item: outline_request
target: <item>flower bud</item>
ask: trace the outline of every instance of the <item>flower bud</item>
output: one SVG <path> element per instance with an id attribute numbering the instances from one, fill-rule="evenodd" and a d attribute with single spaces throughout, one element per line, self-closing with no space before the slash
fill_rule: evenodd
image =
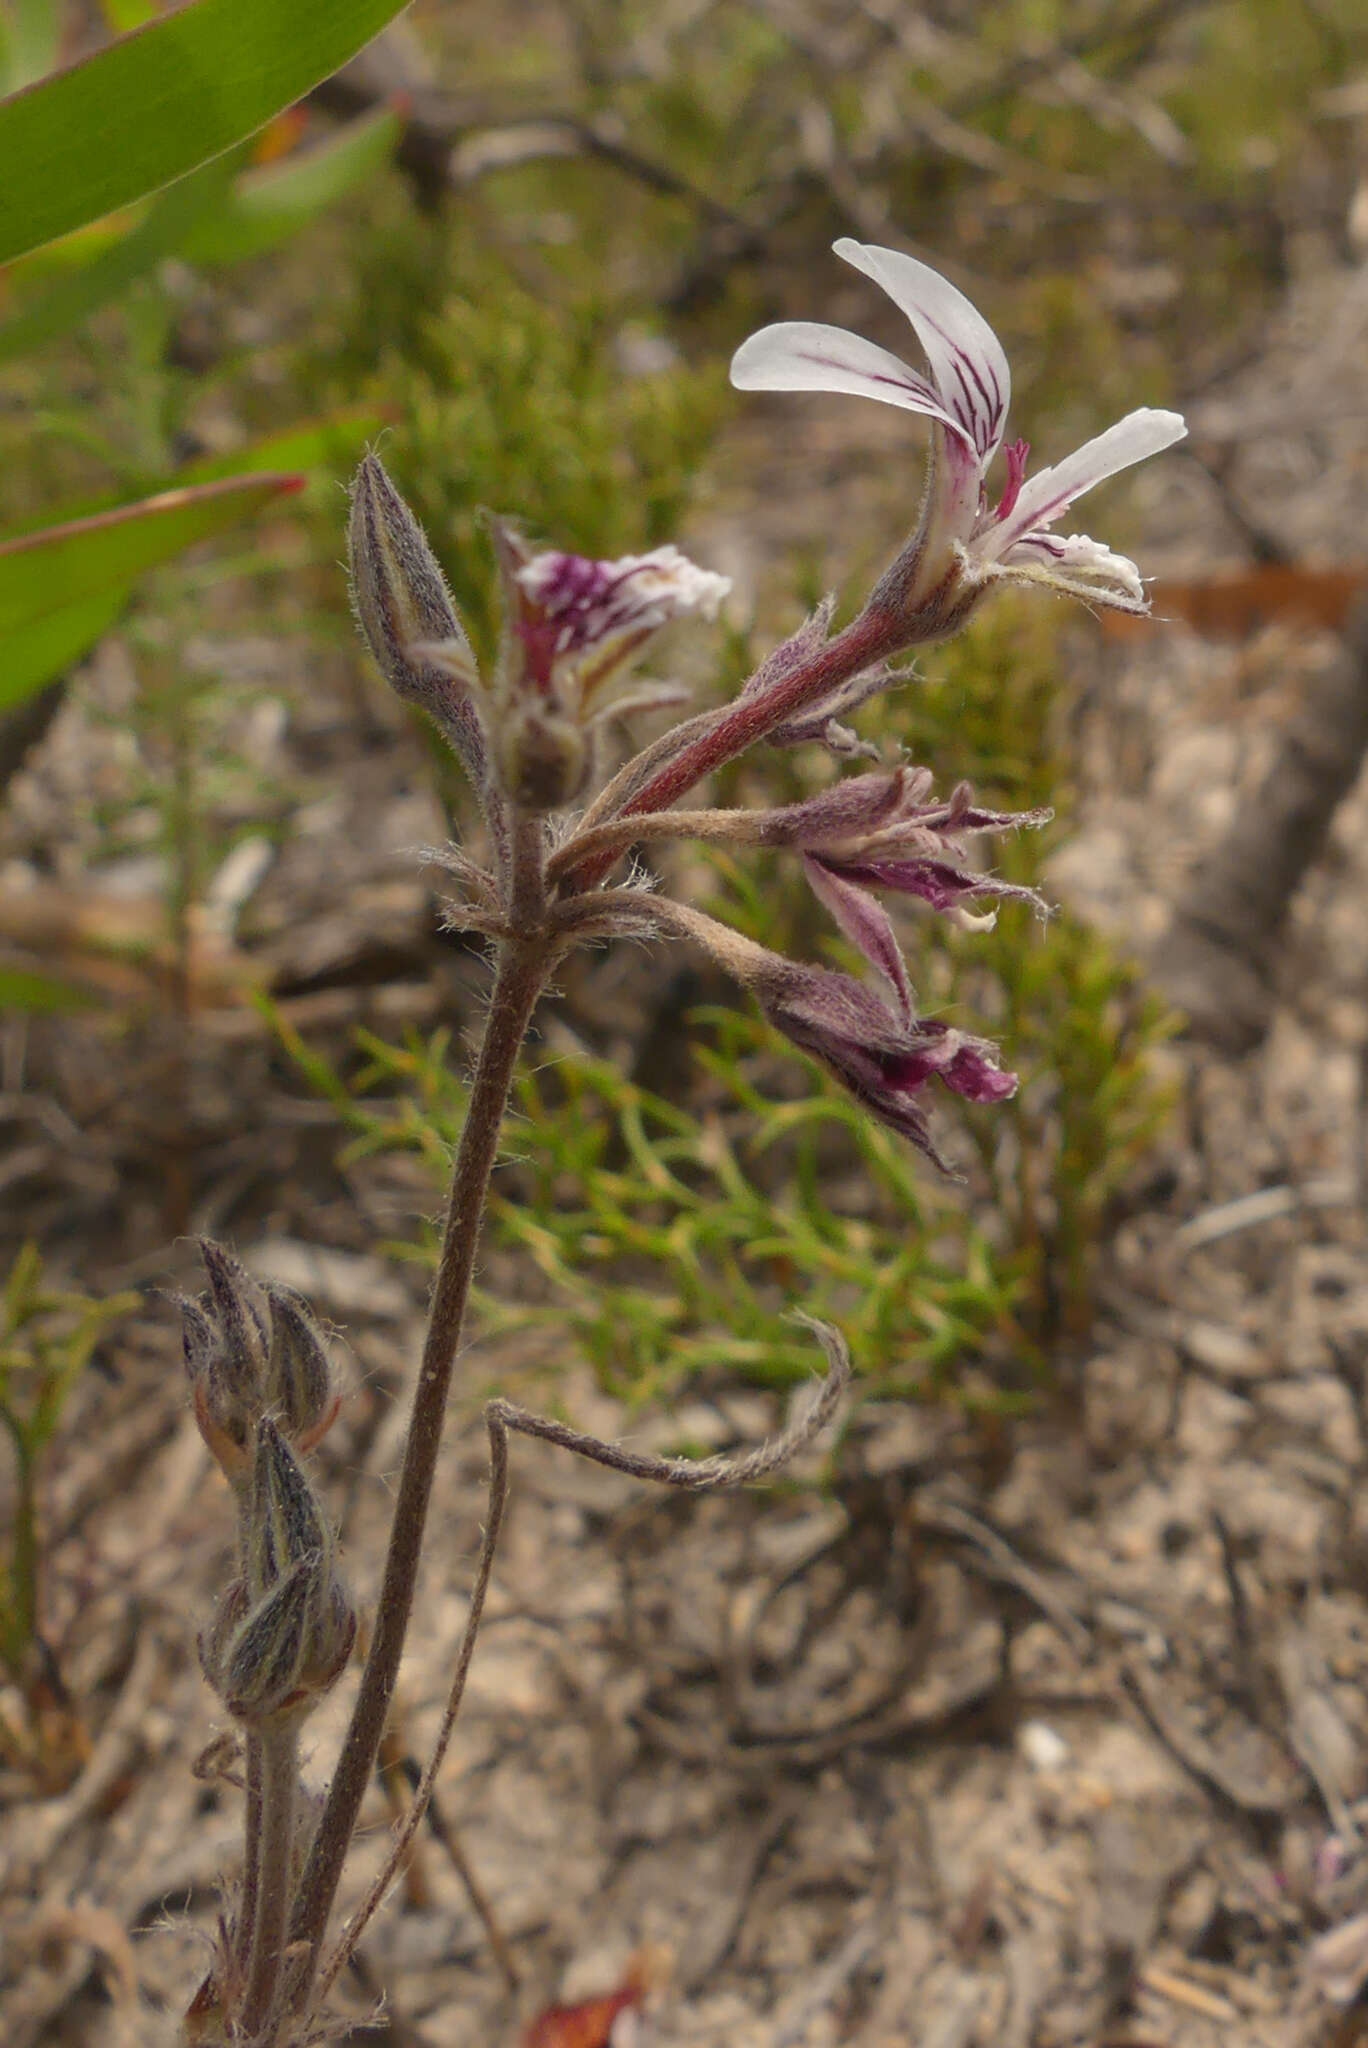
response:
<path id="1" fill-rule="evenodd" d="M 241 1720 L 260 1721 L 301 1703 L 295 1698 L 308 1647 L 312 1615 L 320 1598 L 320 1575 L 325 1568 L 321 1553 L 311 1553 L 302 1558 L 249 1613 L 225 1645 L 215 1685 L 229 1711 Z"/>
<path id="2" fill-rule="evenodd" d="M 281 1714 L 307 1711 L 340 1675 L 352 1648 L 357 1625 L 353 1604 L 333 1564 L 333 1540 L 307 1479 L 288 1441 L 268 1415 L 258 1421 L 243 1530 L 243 1572 L 228 1586 L 210 1627 L 200 1639 L 200 1653 L 205 1675 L 232 1715 L 253 1724 Z"/>
<path id="3" fill-rule="evenodd" d="M 307 1303 L 291 1289 L 277 1283 L 263 1289 L 224 1248 L 206 1239 L 200 1244 L 210 1285 L 207 1300 L 180 1299 L 185 1359 L 199 1430 L 233 1485 L 245 1486 L 253 1460 L 257 1426 L 263 1415 L 276 1414 L 281 1431 L 301 1452 L 314 1446 L 331 1424 L 340 1406 L 323 1339 Z"/>
<path id="4" fill-rule="evenodd" d="M 223 1248 L 207 1238 L 199 1244 L 209 1282 L 208 1302 L 180 1301 L 183 1324 L 183 1347 L 198 1426 L 206 1442 L 230 1480 L 239 1485 L 246 1476 L 255 1422 L 263 1407 L 262 1379 L 268 1344 L 265 1301 L 244 1268 Z"/>
<path id="5" fill-rule="evenodd" d="M 248 1590 L 255 1600 L 289 1574 L 302 1557 L 330 1554 L 331 1541 L 313 1490 L 291 1447 L 269 1415 L 258 1421 L 245 1533 L 245 1559 Z"/>
<path id="6" fill-rule="evenodd" d="M 326 1433 L 337 1413 L 341 1396 L 335 1391 L 325 1343 L 307 1303 L 291 1289 L 275 1283 L 266 1290 L 270 1322 L 270 1342 L 265 1375 L 265 1390 L 271 1409 L 279 1416 L 281 1428 L 300 1451 L 307 1451 Z"/>
<path id="7" fill-rule="evenodd" d="M 420 526 L 375 455 L 366 455 L 353 482 L 348 542 L 353 602 L 358 623 L 378 666 L 396 693 L 424 709 L 458 750 L 477 783 L 484 780 L 485 741 L 469 690 L 477 675 L 475 660 L 443 576 Z M 419 643 L 441 643 L 448 656 L 440 666 L 413 653 Z"/>
<path id="8" fill-rule="evenodd" d="M 201 1656 L 207 1679 L 235 1718 L 255 1724 L 283 1713 L 308 1713 L 343 1673 L 356 1637 L 356 1613 L 345 1587 L 323 1551 L 308 1552 L 253 1606 L 247 1607 L 245 1585 L 237 1580 L 223 1602 L 213 1627 L 201 1642 Z"/>

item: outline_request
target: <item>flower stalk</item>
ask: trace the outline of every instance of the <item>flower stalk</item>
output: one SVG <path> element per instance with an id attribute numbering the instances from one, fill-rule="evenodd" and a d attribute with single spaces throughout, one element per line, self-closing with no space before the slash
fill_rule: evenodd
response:
<path id="1" fill-rule="evenodd" d="M 393 1515 L 391 1537 L 361 1687 L 298 1890 L 290 1941 L 303 1945 L 305 1958 L 294 1997 L 299 2008 L 307 2006 L 317 1959 L 364 1794 L 373 1773 L 397 1679 L 415 1591 L 451 1379 L 459 1347 L 500 1129 L 517 1060 L 535 1004 L 554 965 L 554 950 L 545 938 L 506 942 L 499 956 L 480 1053 L 452 1175 L 443 1239 Z"/>
<path id="2" fill-rule="evenodd" d="M 440 854 L 456 890 L 449 921 L 490 940 L 494 976 L 459 1143 L 370 1642 L 356 1700 L 316 1825 L 306 1828 L 298 1772 L 299 1727 L 347 1662 L 356 1622 L 304 1460 L 338 1412 L 324 1342 L 307 1306 L 285 1290 L 259 1287 L 221 1247 L 205 1245 L 208 1297 L 184 1304 L 186 1363 L 196 1417 L 237 1498 L 235 1566 L 200 1646 L 207 1677 L 244 1731 L 247 1755 L 247 1865 L 237 1921 L 191 2012 L 221 2022 L 222 2041 L 288 2048 L 327 2027 L 320 2006 L 399 1869 L 430 1795 L 463 1699 L 506 1501 L 509 1434 L 528 1435 L 646 1481 L 697 1489 L 754 1481 L 779 1467 L 830 1418 L 850 1368 L 838 1333 L 815 1325 L 829 1367 L 816 1402 L 772 1441 L 738 1457 L 696 1461 L 649 1458 L 496 1400 L 486 1408 L 491 1478 L 486 1530 L 438 1738 L 376 1882 L 330 1949 L 328 1929 L 360 1811 L 380 1754 L 410 1624 L 442 1439 L 510 1085 L 538 1001 L 565 953 L 580 943 L 673 938 L 699 946 L 751 993 L 774 1029 L 826 1068 L 867 1112 L 941 1163 L 926 1105 L 935 1086 L 977 1105 L 1001 1102 L 1017 1085 L 994 1044 L 920 1009 L 886 895 L 983 932 L 1000 905 L 1040 899 L 992 873 L 976 850 L 998 834 L 1041 825 L 1050 813 L 991 811 L 963 783 L 937 797 L 929 772 L 880 753 L 842 721 L 897 679 L 894 656 L 957 629 L 997 581 L 1027 581 L 1129 610 L 1145 609 L 1139 571 L 1093 541 L 1054 538 L 1051 523 L 1082 490 L 1182 433 L 1175 414 L 1134 413 L 1054 469 L 1026 478 L 1024 443 L 1005 448 L 1006 486 L 990 510 L 984 480 L 1002 442 L 1011 379 L 997 338 L 953 286 L 900 253 L 845 243 L 837 251 L 889 291 L 908 315 L 929 358 L 925 375 L 859 338 L 803 322 L 765 330 L 737 351 L 732 378 L 741 388 L 857 391 L 931 419 L 933 444 L 919 526 L 852 621 L 832 634 L 830 600 L 767 657 L 727 705 L 685 718 L 606 775 L 605 750 L 625 719 L 680 701 L 674 684 L 623 677 L 670 622 L 714 613 L 729 585 L 669 547 L 607 563 L 534 547 L 506 521 L 492 525 L 504 601 L 504 632 L 493 672 L 482 676 L 426 537 L 374 455 L 355 479 L 349 538 L 355 614 L 380 669 L 395 691 L 430 715 L 462 761 L 480 797 L 489 845 Z M 633 849 L 669 839 L 781 848 L 797 861 L 821 907 L 864 959 L 858 976 L 787 957 L 658 892 L 650 875 L 614 872 Z M 705 776 L 759 743 L 820 746 L 835 760 L 875 759 L 799 803 L 749 810 L 676 806 Z"/>

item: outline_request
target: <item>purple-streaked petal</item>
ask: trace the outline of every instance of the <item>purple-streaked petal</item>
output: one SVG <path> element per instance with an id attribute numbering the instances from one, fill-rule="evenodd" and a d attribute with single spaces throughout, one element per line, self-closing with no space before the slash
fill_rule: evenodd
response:
<path id="1" fill-rule="evenodd" d="M 879 888 L 914 896 L 941 912 L 957 910 L 965 899 L 980 895 L 1024 901 L 1043 912 L 1044 901 L 1034 889 L 956 867 L 945 861 L 915 858 L 911 859 L 836 860 L 825 863 L 827 869 L 861 888 Z"/>
<path id="2" fill-rule="evenodd" d="M 1010 372 L 1005 353 L 993 331 L 967 298 L 931 267 L 902 252 L 843 238 L 834 245 L 835 253 L 876 282 L 892 298 L 912 324 L 925 351 L 938 395 L 977 453 L 984 468 L 1001 441 L 1010 395 Z"/>
<path id="3" fill-rule="evenodd" d="M 936 419 L 960 436 L 966 435 L 963 424 L 946 406 L 931 383 L 890 352 L 846 330 L 818 323 L 786 322 L 765 327 L 742 343 L 731 360 L 730 379 L 735 388 L 747 390 L 831 392 L 871 397 Z"/>
<path id="4" fill-rule="evenodd" d="M 869 893 L 808 855 L 803 857 L 804 872 L 815 895 L 836 921 L 846 938 L 854 944 L 890 987 L 903 1022 L 912 1023 L 915 1013 L 913 996 L 901 950 L 886 911 Z"/>
<path id="5" fill-rule="evenodd" d="M 1084 535 L 1062 537 L 1039 531 L 1023 535 L 1015 542 L 1000 565 L 1000 573 L 1042 583 L 1059 591 L 1115 608 L 1143 614 L 1149 608 L 1139 570 L 1134 562 Z"/>
<path id="6" fill-rule="evenodd" d="M 697 567 L 670 544 L 645 555 L 602 561 L 552 550 L 534 555 L 512 572 L 519 588 L 555 633 L 557 654 L 574 654 L 625 634 L 654 631 L 669 620 L 697 610 L 710 619 L 730 589 L 730 579 Z"/>
<path id="7" fill-rule="evenodd" d="M 923 1019 L 916 1024 L 917 1044 L 906 1053 L 883 1061 L 884 1073 L 892 1087 L 915 1088 L 933 1076 L 970 1101 L 991 1102 L 1009 1098 L 1017 1089 L 1017 1076 L 999 1066 L 996 1046 L 937 1020 Z"/>
<path id="8" fill-rule="evenodd" d="M 1049 526 L 1075 499 L 1105 479 L 1181 440 L 1188 430 L 1181 414 L 1146 408 L 1131 413 L 1057 464 L 1025 480 L 1007 514 L 983 537 L 984 553 L 1000 558 L 1008 547 L 1032 529 Z"/>

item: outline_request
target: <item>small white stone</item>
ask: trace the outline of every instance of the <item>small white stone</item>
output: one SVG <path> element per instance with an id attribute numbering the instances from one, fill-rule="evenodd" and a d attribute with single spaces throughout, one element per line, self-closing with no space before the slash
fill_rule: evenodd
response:
<path id="1" fill-rule="evenodd" d="M 1032 1720 L 1023 1724 L 1018 1731 L 1017 1741 L 1021 1754 L 1032 1768 L 1041 1772 L 1060 1769 L 1067 1761 L 1070 1753 L 1067 1744 L 1061 1736 L 1044 1721 Z"/>

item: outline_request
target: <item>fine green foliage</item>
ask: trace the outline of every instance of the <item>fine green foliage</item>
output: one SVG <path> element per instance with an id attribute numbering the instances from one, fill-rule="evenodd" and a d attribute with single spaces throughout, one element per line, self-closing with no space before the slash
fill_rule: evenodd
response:
<path id="1" fill-rule="evenodd" d="M 402 9 L 394 0 L 295 0 L 286 8 L 274 0 L 193 0 L 0 104 L 0 263 L 142 198 L 237 145 L 338 68 Z"/>
<path id="2" fill-rule="evenodd" d="M 607 559 L 678 539 L 680 523 L 722 414 L 726 385 L 719 363 L 696 370 L 677 360 L 635 375 L 623 370 L 623 309 L 582 297 L 556 302 L 532 296 L 493 259 L 460 261 L 452 249 L 456 285 L 437 311 L 420 319 L 403 359 L 385 352 L 380 359 L 376 393 L 395 410 L 394 431 L 384 453 L 451 578 L 454 598 L 479 655 L 491 657 L 497 633 L 496 600 L 481 520 L 485 511 L 513 516 L 534 538 Z"/>
<path id="3" fill-rule="evenodd" d="M 0 1293 L 0 1421 L 12 1451 L 13 1481 L 4 1555 L 0 1559 L 0 1662 L 15 1680 L 24 1680 L 27 1655 L 38 1631 L 40 1544 L 38 1493 L 41 1457 L 58 1429 L 69 1392 L 111 1324 L 139 1304 L 136 1294 L 124 1294 L 101 1300 L 46 1287 L 38 1252 L 30 1244 L 19 1254 Z"/>
<path id="4" fill-rule="evenodd" d="M 520 1282 L 475 1296 L 484 1327 L 569 1332 L 606 1387 L 635 1399 L 666 1395 L 691 1375 L 726 1373 L 766 1386 L 801 1383 L 811 1374 L 811 1346 L 790 1320 L 793 1306 L 842 1326 L 867 1378 L 883 1392 L 926 1397 L 947 1387 L 953 1367 L 1014 1332 L 1012 1275 L 993 1263 L 984 1239 L 900 1140 L 875 1124 L 812 1063 L 791 1058 L 787 1096 L 774 1088 L 773 1041 L 757 1020 L 725 1009 L 692 1014 L 698 1106 L 673 1103 L 625 1078 L 613 1063 L 575 1054 L 523 1075 L 516 1087 L 506 1155 L 488 1210 L 496 1243 L 519 1260 Z M 361 1033 L 362 1066 L 345 1080 L 276 1019 L 285 1041 L 355 1134 L 347 1156 L 402 1148 L 419 1154 L 440 1186 L 464 1116 L 467 1091 L 452 1070 L 446 1033 L 396 1046 Z M 403 1254 L 429 1261 L 437 1246 L 430 1234 Z"/>

